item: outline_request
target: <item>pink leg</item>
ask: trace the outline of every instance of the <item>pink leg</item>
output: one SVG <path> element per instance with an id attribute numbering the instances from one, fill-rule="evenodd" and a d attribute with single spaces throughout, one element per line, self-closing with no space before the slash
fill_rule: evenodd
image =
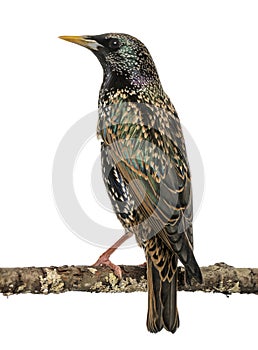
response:
<path id="1" fill-rule="evenodd" d="M 104 252 L 92 266 L 102 266 L 104 265 L 109 267 L 113 270 L 115 275 L 121 279 L 122 277 L 122 272 L 120 267 L 119 266 L 112 263 L 109 258 L 120 245 L 121 245 L 134 234 L 130 232 L 127 232 L 119 239 L 109 248 Z"/>

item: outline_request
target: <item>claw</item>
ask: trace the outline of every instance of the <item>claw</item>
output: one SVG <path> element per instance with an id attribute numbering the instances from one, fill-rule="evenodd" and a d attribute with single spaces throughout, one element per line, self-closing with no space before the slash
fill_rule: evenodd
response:
<path id="1" fill-rule="evenodd" d="M 122 279 L 122 271 L 120 267 L 120 266 L 113 264 L 109 259 L 112 253 L 122 244 L 129 238 L 131 237 L 133 233 L 131 232 L 127 232 L 117 241 L 107 250 L 102 254 L 99 258 L 92 266 L 107 266 L 112 269 L 115 275 L 120 279 Z"/>
<path id="2" fill-rule="evenodd" d="M 122 270 L 120 266 L 113 263 L 103 254 L 99 258 L 92 266 L 96 267 L 97 266 L 108 266 L 114 273 L 119 279 L 122 279 Z"/>

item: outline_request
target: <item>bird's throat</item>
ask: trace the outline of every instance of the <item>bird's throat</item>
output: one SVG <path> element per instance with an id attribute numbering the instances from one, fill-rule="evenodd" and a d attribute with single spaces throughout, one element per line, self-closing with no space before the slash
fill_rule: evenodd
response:
<path id="1" fill-rule="evenodd" d="M 161 86 L 159 80 L 140 73 L 139 71 L 133 71 L 128 74 L 121 74 L 115 71 L 113 72 L 104 72 L 104 77 L 101 89 L 102 91 L 119 90 L 128 90 L 133 91 L 136 93 L 144 91 L 148 92 L 148 90 L 152 90 L 156 88 L 161 90 Z"/>

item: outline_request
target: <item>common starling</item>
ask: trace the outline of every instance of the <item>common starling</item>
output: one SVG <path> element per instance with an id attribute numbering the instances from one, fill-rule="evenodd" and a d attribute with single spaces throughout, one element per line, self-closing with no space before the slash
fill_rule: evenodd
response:
<path id="1" fill-rule="evenodd" d="M 125 230 L 125 235 L 100 257 L 97 263 L 110 265 L 119 275 L 119 268 L 110 262 L 109 257 L 116 248 L 129 237 L 134 234 L 138 243 L 145 251 L 147 265 L 148 301 L 147 327 L 150 332 L 157 332 L 164 328 L 174 334 L 179 325 L 176 297 L 177 287 L 177 271 L 178 257 L 185 267 L 187 284 L 194 278 L 202 284 L 202 275 L 193 253 L 192 204 L 191 178 L 183 134 L 177 112 L 163 89 L 154 63 L 148 50 L 138 39 L 126 34 L 109 33 L 95 36 L 63 36 L 59 38 L 87 47 L 96 55 L 103 68 L 104 74 L 99 96 L 99 117 L 97 134 L 101 141 L 102 175 L 114 210 Z"/>

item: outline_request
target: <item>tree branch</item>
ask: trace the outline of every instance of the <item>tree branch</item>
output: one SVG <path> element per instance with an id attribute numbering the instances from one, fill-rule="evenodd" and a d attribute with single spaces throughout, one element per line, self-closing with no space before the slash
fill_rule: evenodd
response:
<path id="1" fill-rule="evenodd" d="M 146 279 L 146 268 L 139 266 L 131 266 L 121 265 L 123 273 L 122 279 L 120 281 L 109 268 L 105 267 L 78 266 L 46 267 L 5 268 L 0 268 L 0 292 L 7 296 L 14 294 L 27 293 L 39 294 L 60 293 L 71 291 L 98 292 L 125 292 L 146 291 L 147 282 Z M 178 289 L 185 291 L 198 291 L 223 293 L 227 295 L 234 293 L 251 293 L 258 294 L 258 268 L 235 268 L 224 263 L 219 263 L 201 268 L 204 282 L 201 285 L 192 279 L 192 286 L 185 284 L 185 272 L 183 267 L 179 267 Z"/>

